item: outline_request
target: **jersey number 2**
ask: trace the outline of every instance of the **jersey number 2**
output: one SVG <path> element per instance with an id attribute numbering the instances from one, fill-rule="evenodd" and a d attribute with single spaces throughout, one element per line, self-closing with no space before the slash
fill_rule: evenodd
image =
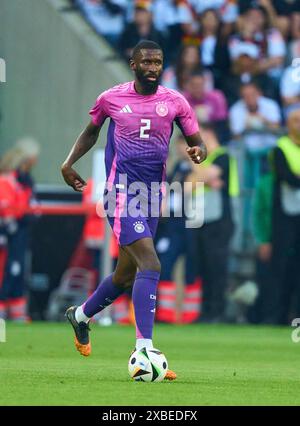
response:
<path id="1" fill-rule="evenodd" d="M 149 119 L 141 119 L 140 136 L 140 138 L 144 139 L 148 139 L 149 137 L 149 133 L 145 133 L 145 131 L 150 130 L 151 124 L 151 120 Z"/>

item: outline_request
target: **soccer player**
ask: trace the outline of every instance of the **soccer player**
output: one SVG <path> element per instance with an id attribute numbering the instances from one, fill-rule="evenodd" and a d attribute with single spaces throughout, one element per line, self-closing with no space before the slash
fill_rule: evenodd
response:
<path id="1" fill-rule="evenodd" d="M 201 138 L 196 118 L 189 104 L 180 93 L 160 86 L 159 81 L 163 68 L 163 53 L 159 45 L 151 41 L 143 40 L 134 48 L 130 66 L 135 75 L 135 80 L 114 87 L 102 93 L 90 111 L 91 121 L 79 136 L 61 168 L 65 182 L 76 191 L 82 191 L 86 183 L 72 167 L 74 163 L 93 147 L 96 142 L 102 125 L 106 118 L 110 118 L 105 155 L 105 161 L 107 180 L 105 192 L 106 201 L 116 194 L 116 202 L 114 212 L 107 217 L 119 244 L 119 256 L 115 271 L 103 280 L 95 291 L 82 306 L 68 308 L 66 315 L 74 329 L 76 349 L 84 356 L 90 355 L 91 349 L 88 324 L 91 318 L 110 304 L 128 288 L 133 287 L 132 294 L 136 323 L 136 349 L 152 348 L 152 333 L 154 324 L 156 291 L 160 276 L 160 265 L 153 242 L 159 218 L 154 215 L 142 213 L 138 218 L 131 215 L 127 208 L 133 196 L 121 182 L 121 177 L 126 175 L 128 185 L 140 181 L 150 190 L 146 196 L 149 207 L 156 196 L 160 205 L 163 190 L 151 195 L 151 183 L 156 182 L 160 183 L 164 180 L 165 168 L 174 120 L 180 128 L 188 145 L 187 150 L 192 161 L 198 164 L 206 159 L 206 148 Z M 169 370 L 165 378 L 172 380 L 176 378 L 176 374 Z"/>

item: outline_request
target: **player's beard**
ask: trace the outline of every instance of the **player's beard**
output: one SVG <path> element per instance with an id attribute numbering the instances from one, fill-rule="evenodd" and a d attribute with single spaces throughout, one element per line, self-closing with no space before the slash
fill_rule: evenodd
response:
<path id="1" fill-rule="evenodd" d="M 142 70 L 141 70 L 137 68 L 135 72 L 137 80 L 138 80 L 146 92 L 151 93 L 155 93 L 157 90 L 159 83 L 159 76 L 155 81 L 151 81 L 146 78 L 145 75 Z"/>

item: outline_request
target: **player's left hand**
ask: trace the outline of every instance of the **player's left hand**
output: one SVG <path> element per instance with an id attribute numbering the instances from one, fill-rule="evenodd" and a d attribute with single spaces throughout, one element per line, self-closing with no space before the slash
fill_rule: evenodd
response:
<path id="1" fill-rule="evenodd" d="M 192 147 L 188 147 L 187 150 L 188 154 L 193 162 L 196 164 L 200 164 L 201 163 L 206 159 L 207 155 L 206 148 L 203 146 L 196 146 Z"/>
<path id="2" fill-rule="evenodd" d="M 67 164 L 63 164 L 61 168 L 61 171 L 64 179 L 66 183 L 70 186 L 77 192 L 83 192 L 84 188 L 88 185 L 87 184 L 81 177 L 72 167 Z"/>

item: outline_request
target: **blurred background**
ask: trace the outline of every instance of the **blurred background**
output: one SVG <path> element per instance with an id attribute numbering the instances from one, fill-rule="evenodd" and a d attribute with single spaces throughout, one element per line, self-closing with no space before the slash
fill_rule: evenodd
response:
<path id="1" fill-rule="evenodd" d="M 96 213 L 96 182 L 102 166 L 107 122 L 102 130 L 97 148 L 77 163 L 75 168 L 89 183 L 84 195 L 73 192 L 62 181 L 60 166 L 80 132 L 88 122 L 88 112 L 99 93 L 114 85 L 133 79 L 128 64 L 133 47 L 142 39 L 152 39 L 162 46 L 165 58 L 162 85 L 182 92 L 195 110 L 209 153 L 208 161 L 196 170 L 186 157 L 184 142 L 177 130 L 172 138 L 168 168 L 168 182 L 203 181 L 206 187 L 205 218 L 202 228 L 185 228 L 185 217 L 176 217 L 182 202 L 180 195 L 175 193 L 167 200 L 172 217 L 161 219 L 155 244 L 163 267 L 157 303 L 157 321 L 178 324 L 199 322 L 220 323 L 286 324 L 300 315 L 300 147 L 300 0 L 31 0 L 1 0 L 0 9 L 0 317 L 20 322 L 35 320 L 61 321 L 66 307 L 82 302 L 116 261 L 118 249 L 104 221 Z M 129 324 L 135 321 L 129 293 L 116 300 L 110 311 L 95 319 L 99 324 Z"/>

